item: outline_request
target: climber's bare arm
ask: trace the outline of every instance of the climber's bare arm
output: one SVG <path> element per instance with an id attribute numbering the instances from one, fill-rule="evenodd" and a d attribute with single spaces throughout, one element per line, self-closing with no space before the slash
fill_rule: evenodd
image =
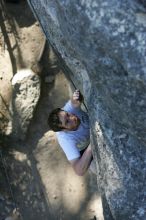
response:
<path id="1" fill-rule="evenodd" d="M 74 92 L 72 97 L 71 100 L 73 106 L 77 108 L 78 106 L 79 108 L 83 100 L 83 97 L 79 90 L 75 90 L 75 92 Z"/>
<path id="2" fill-rule="evenodd" d="M 78 159 L 77 159 L 70 161 L 71 164 L 74 170 L 77 175 L 82 176 L 85 174 L 89 167 L 92 159 L 92 152 L 90 144 L 87 149 L 84 152 L 82 156 Z"/>

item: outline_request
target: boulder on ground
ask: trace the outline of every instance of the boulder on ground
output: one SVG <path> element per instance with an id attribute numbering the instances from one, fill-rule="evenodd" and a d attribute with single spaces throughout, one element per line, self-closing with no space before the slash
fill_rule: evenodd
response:
<path id="1" fill-rule="evenodd" d="M 31 120 L 33 118 L 34 112 L 40 96 L 40 77 L 34 73 L 34 72 L 29 69 L 25 69 L 17 72 L 14 76 L 12 80 L 12 84 L 13 88 L 12 97 L 10 107 L 10 111 L 11 119 L 8 126 L 7 133 L 9 135 L 17 139 L 24 140 Z"/>

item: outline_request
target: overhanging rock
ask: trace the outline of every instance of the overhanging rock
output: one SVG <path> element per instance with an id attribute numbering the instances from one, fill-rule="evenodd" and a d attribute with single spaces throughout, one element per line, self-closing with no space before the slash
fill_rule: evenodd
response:
<path id="1" fill-rule="evenodd" d="M 146 220 L 146 186 L 145 182 L 146 178 L 146 10 L 144 1 L 132 0 L 134 1 L 96 0 L 65 1 L 49 0 L 29 0 L 29 3 L 35 15 L 39 21 L 47 38 L 61 59 L 70 70 L 70 77 L 81 91 L 83 92 L 90 116 L 92 136 L 91 140 L 94 145 L 94 152 L 97 164 L 97 174 L 98 184 L 102 194 L 105 219 L 124 220 Z"/>

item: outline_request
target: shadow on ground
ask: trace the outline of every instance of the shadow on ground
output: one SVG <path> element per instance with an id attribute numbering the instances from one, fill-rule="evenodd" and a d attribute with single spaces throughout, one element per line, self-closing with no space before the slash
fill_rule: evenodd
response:
<path id="1" fill-rule="evenodd" d="M 44 84 L 40 101 L 37 108 L 26 139 L 25 142 L 9 143 L 9 153 L 7 153 L 8 147 L 4 152 L 5 163 L 7 168 L 8 174 L 15 200 L 14 202 L 10 194 L 8 200 L 10 204 L 9 211 L 12 211 L 16 203 L 24 219 L 35 220 L 39 219 L 48 220 L 54 219 L 64 220 L 68 219 L 72 220 L 75 219 L 84 220 L 95 219 L 94 216 L 97 216 L 99 220 L 101 220 L 101 202 L 97 190 L 96 177 L 88 173 L 83 177 L 77 177 L 66 159 L 56 140 L 54 132 L 48 130 L 47 121 L 48 114 L 51 109 L 58 106 L 62 106 L 69 97 L 70 91 L 69 85 L 63 73 L 59 72 L 56 76 L 53 86 Z"/>

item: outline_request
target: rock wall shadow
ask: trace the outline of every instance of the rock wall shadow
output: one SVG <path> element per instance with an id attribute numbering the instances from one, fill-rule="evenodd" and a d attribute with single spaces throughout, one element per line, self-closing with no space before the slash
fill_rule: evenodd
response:
<path id="1" fill-rule="evenodd" d="M 6 48 L 8 50 L 12 67 L 13 76 L 17 71 L 17 63 L 16 58 L 14 52 L 14 50 L 17 50 L 19 62 L 21 67 L 23 68 L 25 66 L 23 60 L 18 42 L 19 38 L 19 35 L 17 29 L 18 29 L 16 25 L 18 25 L 18 27 L 27 27 L 31 25 L 35 22 L 35 18 L 32 15 L 32 13 L 29 8 L 26 1 L 22 1 L 22 3 L 20 4 L 15 4 L 15 8 L 13 4 L 5 3 L 5 1 L 3 0 L 1 0 L 0 5 L 0 26 L 4 39 L 4 48 Z M 13 46 L 10 39 L 10 35 L 13 36 L 15 40 L 15 44 Z M 23 7 L 23 13 L 19 14 L 22 10 Z M 27 18 L 27 19 L 25 18 L 26 16 Z M 15 12 L 17 11 L 18 13 Z"/>
<path id="2" fill-rule="evenodd" d="M 13 4 L 13 1 L 9 0 L 10 1 L 5 1 L 7 2 L 6 5 L 7 9 L 11 15 L 11 18 L 16 21 L 19 27 L 28 27 L 35 23 L 36 21 L 35 17 L 33 15 L 32 17 L 32 12 L 28 6 L 28 4 L 26 0 L 23 0 L 17 1 L 18 3 Z M 19 13 L 22 11 L 23 8 L 23 13 Z M 15 12 L 17 11 L 18 13 Z M 27 16 L 27 20 L 26 18 Z"/>
<path id="3" fill-rule="evenodd" d="M 18 33 L 16 27 L 16 25 L 13 18 L 9 13 L 7 8 L 6 5 L 3 0 L 0 3 L 0 24 L 1 30 L 3 34 L 4 39 L 4 43 L 7 45 L 5 46 L 9 53 L 11 62 L 13 75 L 17 72 L 17 67 L 16 58 L 14 54 L 14 50 L 17 49 L 18 54 L 19 58 L 19 63 L 20 61 L 21 66 L 23 66 L 23 61 L 17 39 L 19 38 Z M 12 33 L 15 40 L 15 45 L 12 45 L 9 33 Z M 10 23 L 9 24 L 10 30 L 8 31 L 6 26 L 6 22 Z"/>
<path id="4" fill-rule="evenodd" d="M 22 147 L 26 147 L 25 145 L 21 146 L 17 144 L 10 144 L 7 148 L 3 148 L 3 157 L 5 160 L 5 165 L 6 165 L 5 169 L 8 175 L 8 180 L 3 173 L 3 178 L 1 182 L 2 187 L 5 182 L 5 188 L 8 190 L 7 193 L 2 192 L 0 197 L 4 199 L 3 200 L 0 209 L 4 204 L 4 210 L 1 209 L 1 220 L 11 214 L 14 208 L 18 208 L 24 220 L 25 219 L 33 220 L 36 219 L 43 219 L 45 220 L 50 219 L 54 220 L 53 216 L 50 213 L 50 207 L 48 206 L 48 202 L 44 196 L 43 192 L 43 188 L 39 186 L 39 176 L 34 168 L 34 163 L 30 157 L 25 153 L 20 152 Z M 10 185 L 12 190 L 10 192 Z M 2 174 L 3 169 L 0 173 Z M 9 185 L 8 183 L 9 180 Z"/>

